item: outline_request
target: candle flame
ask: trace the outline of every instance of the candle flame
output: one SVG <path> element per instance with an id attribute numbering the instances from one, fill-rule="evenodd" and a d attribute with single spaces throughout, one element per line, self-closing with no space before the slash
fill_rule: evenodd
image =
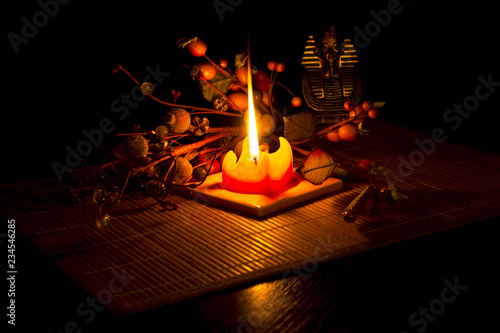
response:
<path id="1" fill-rule="evenodd" d="M 248 73 L 248 112 L 249 116 L 248 123 L 248 130 L 250 150 L 250 156 L 253 161 L 257 163 L 259 156 L 259 148 L 257 128 L 256 121 L 254 104 L 253 97 L 253 91 L 251 69 L 250 56 L 250 52 L 248 47 L 248 61 L 247 65 Z"/>

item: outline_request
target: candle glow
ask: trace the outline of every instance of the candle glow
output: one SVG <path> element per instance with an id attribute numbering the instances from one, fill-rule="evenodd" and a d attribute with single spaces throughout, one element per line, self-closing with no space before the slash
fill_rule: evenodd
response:
<path id="1" fill-rule="evenodd" d="M 244 140 L 242 152 L 238 161 L 236 154 L 232 151 L 228 152 L 224 160 L 222 168 L 222 187 L 227 190 L 236 192 L 260 194 L 268 194 L 282 187 L 291 180 L 293 173 L 293 156 L 291 147 L 287 140 L 282 137 L 279 138 L 280 146 L 276 152 L 272 153 L 259 152 L 258 134 L 255 115 L 255 110 L 253 100 L 253 92 L 250 57 L 248 52 L 248 61 L 247 65 L 248 71 L 248 115 L 248 135 Z"/>
<path id="2" fill-rule="evenodd" d="M 250 148 L 250 156 L 251 160 L 257 163 L 259 156 L 259 147 L 258 136 L 253 98 L 253 90 L 251 70 L 250 56 L 248 56 L 248 62 L 247 66 L 248 70 L 248 112 L 249 116 L 248 123 L 248 133 Z"/>

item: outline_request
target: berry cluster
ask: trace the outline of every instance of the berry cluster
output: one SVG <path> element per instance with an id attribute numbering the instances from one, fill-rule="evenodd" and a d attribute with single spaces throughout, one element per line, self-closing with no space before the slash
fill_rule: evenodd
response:
<path id="1" fill-rule="evenodd" d="M 380 115 L 379 108 L 385 103 L 374 103 L 370 101 L 365 101 L 361 104 L 357 105 L 351 100 L 347 100 L 344 104 L 345 110 L 349 112 L 349 118 L 343 122 L 328 128 L 326 132 L 326 138 L 332 142 L 339 142 L 343 140 L 348 141 L 353 141 L 359 136 L 361 128 L 361 124 L 366 117 L 374 119 Z"/>
<path id="2" fill-rule="evenodd" d="M 169 107 L 161 123 L 153 130 L 145 130 L 137 125 L 131 133 L 118 134 L 125 139 L 109 153 L 103 164 L 87 168 L 83 167 L 79 174 L 80 188 L 72 194 L 82 203 L 85 191 L 99 207 L 99 215 L 95 221 L 98 228 L 105 228 L 111 224 L 111 216 L 102 212 L 103 207 L 114 207 L 119 203 L 127 187 L 140 190 L 157 199 L 160 204 L 176 208 L 177 204 L 167 199 L 172 188 L 196 187 L 203 183 L 207 176 L 221 171 L 225 154 L 232 149 L 237 156 L 241 153 L 243 140 L 247 131 L 246 119 L 248 112 L 249 86 L 248 77 L 250 68 L 252 80 L 252 92 L 259 135 L 267 140 L 261 140 L 261 151 L 269 152 L 271 144 L 276 141 L 277 117 L 273 105 L 275 101 L 273 90 L 276 85 L 282 87 L 292 96 L 290 103 L 292 107 L 301 108 L 304 102 L 284 85 L 276 80 L 277 76 L 285 70 L 285 63 L 274 60 L 267 61 L 267 70 L 260 70 L 251 64 L 246 53 L 235 55 L 234 69 L 229 68 L 227 59 L 221 59 L 214 63 L 207 55 L 207 46 L 202 39 L 196 37 L 177 41 L 178 46 L 187 49 L 191 55 L 205 60 L 190 67 L 190 75 L 198 85 L 205 99 L 212 104 L 213 108 L 186 105 L 178 103 L 181 92 L 172 88 L 173 103 L 161 100 L 154 96 L 154 85 L 149 82 L 139 82 L 120 64 L 113 72 L 122 71 L 140 86 L 142 94 Z M 330 141 L 353 140 L 362 132 L 360 125 L 366 117 L 376 118 L 383 103 L 373 103 L 366 101 L 357 106 L 351 101 L 346 101 L 345 108 L 349 113 L 348 119 L 318 131 L 314 113 L 305 110 L 293 112 L 284 119 L 284 135 L 295 151 L 308 156 L 297 172 L 313 184 L 320 184 L 327 178 L 338 173 L 341 169 L 330 155 L 318 149 L 309 152 L 297 147 L 300 143 L 325 135 Z M 230 127 L 212 127 L 206 115 L 210 114 L 241 119 L 241 125 Z M 382 215 L 383 207 L 381 199 L 373 203 L 378 215 Z M 354 212 L 350 209 L 346 220 L 352 220 Z"/>
<path id="3" fill-rule="evenodd" d="M 246 62 L 246 54 L 238 54 L 235 58 L 235 68 L 232 72 L 228 67 L 228 61 L 222 58 L 215 62 L 209 59 L 206 54 L 207 48 L 206 44 L 200 38 L 196 37 L 191 39 L 182 39 L 177 43 L 181 47 L 186 47 L 193 56 L 200 57 L 205 57 L 208 62 L 201 63 L 194 66 L 191 75 L 206 84 L 217 90 L 219 97 L 213 98 L 214 106 L 218 111 L 226 111 L 228 105 L 231 110 L 242 112 L 248 108 L 248 70 Z M 285 63 L 274 60 L 268 60 L 267 67 L 271 74 L 252 66 L 252 81 L 255 88 L 254 94 L 254 98 L 260 112 L 265 113 L 273 114 L 272 105 L 274 101 L 274 96 L 272 92 L 275 83 L 283 87 L 292 95 L 291 104 L 298 109 L 302 104 L 302 99 L 294 94 L 284 85 L 276 81 L 277 74 L 285 71 Z M 227 89 L 219 89 L 214 86 L 212 80 L 218 83 L 217 76 L 218 73 L 232 78 Z M 221 102 L 221 98 L 227 102 L 227 106 Z"/>
<path id="4" fill-rule="evenodd" d="M 355 222 L 360 214 L 365 214 L 369 223 L 376 227 L 380 226 L 382 219 L 390 210 L 391 204 L 395 201 L 402 198 L 408 198 L 402 194 L 393 186 L 388 185 L 384 182 L 380 181 L 376 181 L 375 176 L 385 173 L 385 170 L 379 166 L 376 162 L 369 159 L 362 159 L 354 169 L 348 168 L 349 174 L 360 180 L 368 181 L 368 185 L 361 192 L 342 212 L 345 221 L 349 223 Z"/>

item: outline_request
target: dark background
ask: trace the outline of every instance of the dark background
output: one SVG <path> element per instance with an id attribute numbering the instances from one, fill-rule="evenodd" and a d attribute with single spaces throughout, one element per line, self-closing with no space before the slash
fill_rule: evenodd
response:
<path id="1" fill-rule="evenodd" d="M 235 54 L 246 48 L 246 31 L 250 30 L 254 64 L 263 69 L 270 58 L 285 61 L 287 68 L 278 78 L 297 94 L 301 93 L 300 61 L 307 36 L 332 23 L 353 38 L 355 26 L 364 31 L 367 23 L 374 20 L 370 12 L 386 9 L 388 1 L 352 2 L 313 1 L 301 3 L 278 1 L 243 1 L 231 11 L 226 11 L 221 22 L 211 1 L 193 3 L 189 1 L 133 3 L 108 2 L 104 5 L 92 2 L 71 2 L 60 6 L 57 14 L 27 43 L 19 46 L 19 53 L 15 54 L 8 40 L 4 37 L 6 82 L 3 112 L 5 119 L 2 134 L 4 145 L 2 182 L 20 181 L 55 175 L 50 164 L 54 161 L 64 162 L 67 144 L 74 149 L 84 137 L 80 131 L 96 128 L 102 118 L 110 118 L 116 127 L 115 132 L 105 135 L 103 146 L 114 146 L 117 133 L 129 132 L 135 122 L 154 128 L 161 123 L 166 108 L 148 99 L 140 104 L 126 119 L 121 120 L 111 110 L 111 103 L 123 93 L 129 94 L 135 84 L 122 73 L 113 75 L 112 71 L 119 62 L 140 80 L 147 73 L 144 68 L 159 65 L 161 70 L 171 73 L 154 92 L 157 97 L 171 101 L 170 89 L 182 90 L 181 103 L 210 107 L 189 76 L 189 69 L 180 64 L 192 65 L 203 61 L 176 47 L 175 43 L 180 37 L 200 36 L 208 45 L 207 55 L 213 59 L 227 58 L 231 67 Z M 363 98 L 387 102 L 380 118 L 416 128 L 429 134 L 433 128 L 447 126 L 442 119 L 444 111 L 474 92 L 479 75 L 493 74 L 493 80 L 500 80 L 497 63 L 499 52 L 496 41 L 495 7 L 488 1 L 461 2 L 450 5 L 437 5 L 429 1 L 401 1 L 402 11 L 391 19 L 360 53 L 360 65 L 363 77 Z M 486 149 L 496 149 L 495 136 L 498 94 L 494 94 L 456 130 L 446 130 L 452 140 Z M 7 20 L 5 36 L 8 32 L 21 33 L 23 15 L 30 19 L 41 7 L 34 1 L 25 1 L 5 13 Z"/>
<path id="2" fill-rule="evenodd" d="M 90 2 L 74 1 L 59 6 L 59 11 L 15 54 L 6 36 L 10 31 L 20 35 L 23 15 L 30 19 L 41 8 L 35 0 L 4 5 L 4 81 L 2 141 L 2 183 L 16 182 L 55 176 L 50 163 L 57 161 L 64 163 L 66 145 L 74 147 L 83 139 L 82 130 L 96 128 L 102 118 L 110 118 L 116 127 L 115 131 L 104 136 L 103 146 L 112 147 L 117 141 L 115 134 L 129 132 L 135 122 L 152 129 L 161 123 L 166 108 L 148 99 L 141 103 L 122 121 L 111 110 L 111 103 L 123 93 L 129 94 L 135 84 L 122 73 L 112 74 L 113 70 L 119 62 L 141 80 L 147 66 L 171 73 L 154 92 L 157 97 L 171 101 L 170 89 L 181 90 L 180 104 L 211 106 L 203 99 L 182 63 L 190 65 L 203 61 L 176 47 L 175 42 L 182 37 L 199 36 L 208 44 L 207 54 L 211 59 L 226 58 L 231 66 L 234 55 L 245 48 L 247 29 L 251 35 L 253 63 L 263 69 L 269 58 L 284 61 L 287 67 L 278 79 L 300 94 L 300 61 L 306 37 L 332 23 L 353 38 L 355 26 L 364 30 L 367 23 L 374 20 L 369 11 L 386 9 L 388 1 L 351 2 L 321 1 L 245 1 L 219 19 L 211 1 Z M 479 74 L 487 77 L 491 72 L 495 81 L 500 81 L 500 74 L 496 61 L 499 57 L 495 3 L 490 1 L 454 2 L 447 4 L 416 0 L 401 2 L 403 8 L 359 54 L 363 80 L 363 98 L 387 102 L 380 119 L 415 128 L 427 134 L 437 127 L 444 127 L 451 141 L 490 151 L 497 151 L 496 121 L 498 111 L 498 92 L 481 104 L 480 108 L 456 130 L 451 129 L 441 120 L 445 111 L 474 92 Z M 466 323 L 471 327 L 485 323 L 494 310 L 484 304 L 498 301 L 498 295 L 493 296 L 492 253 L 499 251 L 494 244 L 498 221 L 491 220 L 471 226 L 394 246 L 323 265 L 314 278 L 307 280 L 303 292 L 316 285 L 328 295 L 337 283 L 346 291 L 340 304 L 343 311 L 339 318 L 327 317 L 331 327 L 370 328 L 371 322 L 375 331 L 384 324 L 398 332 L 408 328 L 407 316 L 439 295 L 443 279 L 463 278 L 473 292 L 464 295 L 434 326 L 430 325 L 427 331 L 450 331 Z M 35 323 L 46 331 L 61 330 L 65 322 L 72 319 L 75 307 L 88 296 L 41 259 L 30 246 L 19 239 L 18 254 L 21 265 L 19 277 L 20 303 L 29 304 L 19 309 L 18 322 Z M 116 318 L 107 312 L 83 331 L 118 328 L 127 331 L 132 323 L 145 326 L 165 320 L 162 332 L 192 331 L 207 322 L 205 308 L 228 307 L 226 297 L 237 297 L 236 290 L 126 318 Z M 336 278 L 345 267 L 355 267 L 350 278 Z M 212 323 L 215 332 L 225 329 Z"/>

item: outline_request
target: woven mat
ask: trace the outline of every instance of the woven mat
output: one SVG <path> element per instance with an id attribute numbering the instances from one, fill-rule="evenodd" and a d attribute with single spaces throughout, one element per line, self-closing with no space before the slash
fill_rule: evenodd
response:
<path id="1" fill-rule="evenodd" d="M 407 172 L 403 181 L 396 187 L 410 198 L 395 203 L 380 228 L 374 228 L 362 218 L 351 224 L 344 222 L 338 213 L 365 187 L 364 183 L 345 183 L 343 190 L 295 206 L 290 209 L 259 219 L 213 205 L 179 196 L 173 199 L 181 204 L 177 211 L 167 211 L 145 196 L 126 197 L 117 210 L 108 212 L 114 217 L 112 228 L 98 231 L 92 224 L 97 213 L 95 205 L 88 204 L 84 212 L 81 206 L 69 208 L 56 203 L 58 182 L 50 180 L 0 187 L 0 206 L 4 216 L 16 219 L 17 231 L 47 256 L 53 259 L 55 265 L 115 313 L 131 313 L 145 310 L 275 275 L 285 274 L 296 268 L 304 272 L 315 271 L 317 263 L 500 215 L 500 155 L 444 143 L 437 144 L 434 151 L 411 173 Z M 410 154 L 418 148 L 413 140 L 427 138 L 422 134 L 382 122 L 369 122 L 365 127 L 371 129 L 371 133 L 355 141 L 338 144 L 323 143 L 338 159 L 354 166 L 361 158 L 371 158 L 396 175 L 400 166 L 400 155 L 417 163 L 418 153 Z"/>

